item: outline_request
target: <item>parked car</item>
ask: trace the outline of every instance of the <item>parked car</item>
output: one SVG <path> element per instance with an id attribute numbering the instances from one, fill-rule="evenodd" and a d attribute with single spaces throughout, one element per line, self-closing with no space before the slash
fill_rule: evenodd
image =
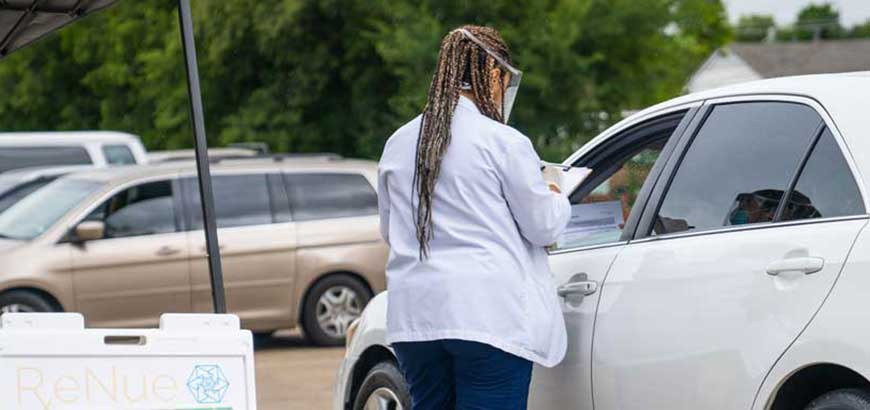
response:
<path id="1" fill-rule="evenodd" d="M 102 327 L 153 327 L 162 312 L 208 312 L 212 310 L 209 276 L 195 166 L 189 162 L 104 169 L 70 174 L 40 188 L 0 215 L 0 311 L 74 311 L 83 313 L 90 326 Z M 283 161 L 268 159 L 228 161 L 212 167 L 218 229 L 228 309 L 241 317 L 243 325 L 261 335 L 300 324 L 311 341 L 323 345 L 343 344 L 346 327 L 358 316 L 372 295 L 384 289 L 384 268 L 387 252 L 377 227 L 376 164 L 370 161 L 310 159 Z"/>
<path id="2" fill-rule="evenodd" d="M 208 155 L 210 160 L 237 159 L 253 158 L 261 155 L 258 151 L 247 148 L 208 148 Z M 177 161 L 190 161 L 195 159 L 195 151 L 192 149 L 175 150 L 155 151 L 148 152 L 148 159 L 150 163 L 155 163 Z"/>
<path id="3" fill-rule="evenodd" d="M 146 152 L 139 138 L 135 135 L 112 131 L 64 131 L 62 132 L 18 132 L 0 133 L 0 173 L 13 169 L 44 166 L 83 165 L 105 166 L 147 163 Z"/>
<path id="4" fill-rule="evenodd" d="M 92 168 L 92 166 L 86 165 L 74 165 L 70 166 L 21 168 L 17 169 L 0 174 L 0 214 L 25 197 L 43 186 L 68 173 Z"/>
<path id="5" fill-rule="evenodd" d="M 870 121 L 866 112 L 870 102 L 870 72 L 766 80 L 680 97 L 644 110 L 611 127 L 565 160 L 564 164 L 591 167 L 594 171 L 570 197 L 575 211 L 565 237 L 549 257 L 569 336 L 568 356 L 555 368 L 534 367 L 529 409 L 593 409 L 599 410 L 870 409 L 870 312 L 867 295 L 870 291 L 870 232 L 866 231 L 870 164 Z M 349 333 L 347 351 L 336 382 L 334 409 L 409 408 L 407 388 L 385 339 L 386 296 L 378 294 Z"/>

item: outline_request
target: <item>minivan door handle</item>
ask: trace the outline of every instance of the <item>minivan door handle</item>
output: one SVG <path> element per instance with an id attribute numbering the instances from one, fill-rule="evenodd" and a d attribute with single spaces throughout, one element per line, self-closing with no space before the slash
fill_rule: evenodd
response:
<path id="1" fill-rule="evenodd" d="M 824 268 L 824 258 L 816 257 L 804 256 L 806 257 L 796 257 L 783 259 L 772 262 L 767 267 L 766 272 L 773 277 L 786 272 L 798 272 L 806 274 L 810 274 L 818 272 Z"/>
<path id="2" fill-rule="evenodd" d="M 182 249 L 175 248 L 168 246 L 162 246 L 156 251 L 156 255 L 161 256 L 169 256 L 180 253 Z"/>

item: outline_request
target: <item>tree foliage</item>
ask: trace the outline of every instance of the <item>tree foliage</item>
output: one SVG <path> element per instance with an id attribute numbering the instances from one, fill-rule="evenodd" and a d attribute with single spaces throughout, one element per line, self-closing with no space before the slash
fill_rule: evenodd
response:
<path id="1" fill-rule="evenodd" d="M 532 137 L 544 157 L 557 160 L 628 110 L 639 108 L 679 94 L 692 71 L 714 50 L 729 40 L 731 34 L 722 4 L 717 0 L 295 0 L 194 0 L 193 8 L 207 128 L 211 146 L 243 141 L 267 141 L 276 151 L 334 151 L 345 155 L 376 158 L 390 132 L 421 111 L 442 36 L 452 28 L 467 23 L 492 25 L 502 31 L 525 75 L 511 123 Z M 180 42 L 173 0 L 124 1 L 4 60 L 0 66 L 0 127 L 5 130 L 117 129 L 139 134 L 150 149 L 187 147 L 192 143 Z"/>
<path id="2" fill-rule="evenodd" d="M 735 37 L 737 41 L 746 42 L 758 42 L 767 38 L 771 29 L 776 30 L 776 24 L 772 15 L 767 15 L 754 14 L 741 16 L 735 29 Z"/>

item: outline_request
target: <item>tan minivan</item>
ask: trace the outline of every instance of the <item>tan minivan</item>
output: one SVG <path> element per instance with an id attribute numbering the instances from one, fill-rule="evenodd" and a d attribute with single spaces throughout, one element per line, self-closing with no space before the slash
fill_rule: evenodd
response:
<path id="1" fill-rule="evenodd" d="M 75 311 L 83 313 L 91 327 L 144 327 L 156 325 L 162 312 L 208 312 L 212 309 L 200 203 L 194 165 L 189 162 L 104 169 L 74 173 L 46 185 L 0 215 L 0 311 Z M 301 324 L 307 337 L 318 345 L 342 344 L 348 325 L 356 318 L 372 295 L 384 289 L 387 246 L 379 236 L 376 191 L 376 162 L 332 158 L 275 158 L 222 161 L 212 167 L 217 219 L 228 310 L 240 316 L 244 326 L 262 335 Z"/>

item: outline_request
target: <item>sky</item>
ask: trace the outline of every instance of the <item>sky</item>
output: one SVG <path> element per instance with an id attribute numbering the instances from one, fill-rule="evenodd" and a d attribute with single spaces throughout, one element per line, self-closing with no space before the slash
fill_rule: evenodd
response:
<path id="1" fill-rule="evenodd" d="M 840 13 L 842 24 L 847 27 L 870 20 L 870 0 L 750 0 L 723 0 L 732 22 L 736 23 L 740 16 L 746 14 L 769 14 L 773 15 L 778 25 L 786 25 L 794 22 L 800 9 L 811 3 L 831 3 Z"/>

